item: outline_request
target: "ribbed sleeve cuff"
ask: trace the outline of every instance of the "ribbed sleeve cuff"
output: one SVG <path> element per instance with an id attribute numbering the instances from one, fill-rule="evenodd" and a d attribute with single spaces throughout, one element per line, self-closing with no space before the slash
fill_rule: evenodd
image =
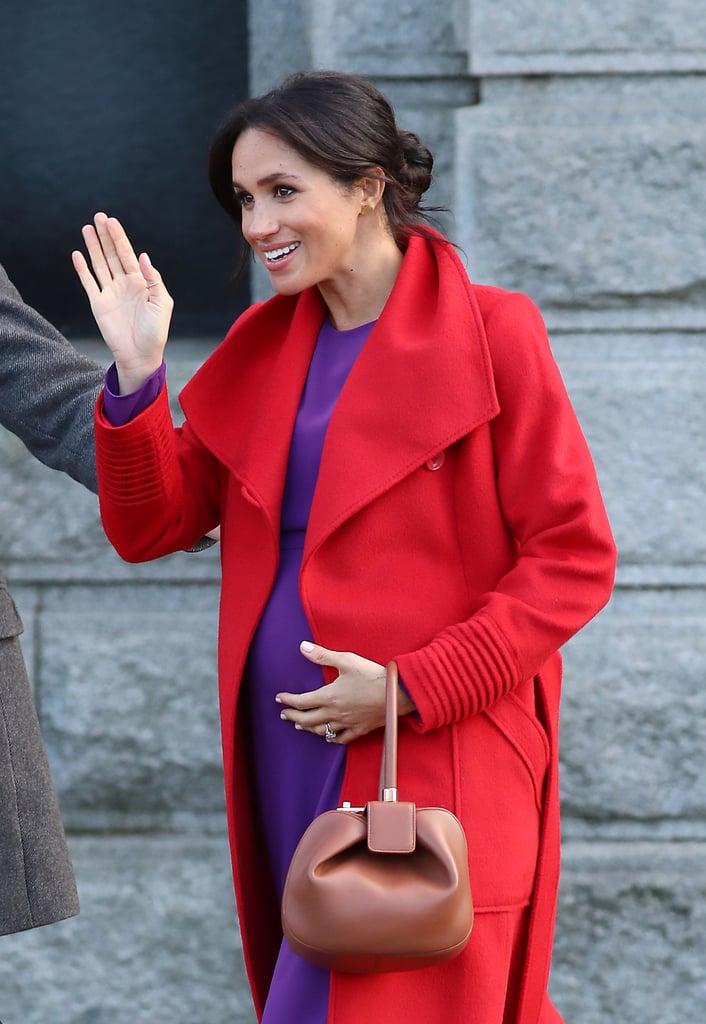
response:
<path id="1" fill-rule="evenodd" d="M 404 678 L 406 687 L 417 708 L 418 716 L 409 716 L 409 724 L 422 733 L 479 713 L 488 707 L 522 680 L 517 660 L 509 643 L 490 616 L 479 613 L 471 619 L 447 629 L 423 649 L 396 657 L 400 676 Z"/>
<path id="2" fill-rule="evenodd" d="M 95 418 L 96 450 L 100 497 L 110 503 L 118 505 L 142 504 L 161 497 L 165 490 L 164 467 L 170 465 L 173 458 L 174 434 L 166 385 L 163 385 L 155 400 L 139 415 L 123 426 L 112 426 L 105 415 L 103 394 L 98 399 Z"/>

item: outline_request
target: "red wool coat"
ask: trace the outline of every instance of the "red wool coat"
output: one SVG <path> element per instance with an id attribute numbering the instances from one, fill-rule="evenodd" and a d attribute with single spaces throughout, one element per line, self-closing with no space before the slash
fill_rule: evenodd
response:
<path id="1" fill-rule="evenodd" d="M 534 305 L 522 295 L 471 285 L 453 249 L 443 242 L 412 238 L 389 301 L 342 390 L 327 432 L 303 555 L 299 588 L 314 640 L 333 650 L 351 650 L 383 664 L 394 657 L 419 713 L 401 720 L 399 752 L 400 797 L 453 809 L 466 827 L 477 924 L 465 953 L 448 964 L 402 975 L 332 976 L 329 1023 L 353 1024 L 361 1021 L 502 1024 L 505 998 L 513 1024 L 546 1024 L 559 1018 L 546 996 L 559 868 L 557 729 L 560 682 L 559 647 L 607 602 L 612 586 L 616 553 L 589 453 L 548 345 L 544 325 Z M 107 534 L 123 558 L 137 562 L 185 548 L 220 521 L 223 578 L 219 649 L 220 697 L 228 823 L 245 957 L 258 1015 L 262 1009 L 282 933 L 258 823 L 247 783 L 248 736 L 237 706 L 244 659 L 277 572 L 280 506 L 292 428 L 309 361 L 326 310 L 314 288 L 294 297 L 276 297 L 247 311 L 180 395 L 187 424 L 174 431 L 165 394 L 129 425 L 112 429 L 98 407 L 96 428 L 101 508 Z M 348 746 L 342 798 L 359 805 L 377 793 L 381 735 L 376 732 Z"/>

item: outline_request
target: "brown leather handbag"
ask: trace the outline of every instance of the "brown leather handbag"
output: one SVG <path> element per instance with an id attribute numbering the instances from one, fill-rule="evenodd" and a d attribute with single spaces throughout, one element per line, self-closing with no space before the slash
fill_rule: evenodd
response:
<path id="1" fill-rule="evenodd" d="M 446 808 L 417 806 L 397 799 L 397 704 L 398 676 L 396 662 L 387 666 L 385 732 L 381 773 L 382 793 L 363 808 L 343 807 L 320 814 L 307 829 L 295 850 L 286 879 L 282 904 L 282 924 L 285 937 L 294 952 L 317 965 L 340 972 L 363 973 L 412 970 L 449 960 L 462 951 L 470 936 L 473 919 L 466 838 L 459 820 Z"/>

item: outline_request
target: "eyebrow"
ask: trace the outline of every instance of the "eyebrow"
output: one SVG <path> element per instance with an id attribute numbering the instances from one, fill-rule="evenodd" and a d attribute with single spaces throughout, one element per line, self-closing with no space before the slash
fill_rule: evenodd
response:
<path id="1" fill-rule="evenodd" d="M 293 173 L 282 171 L 278 171 L 259 179 L 256 183 L 258 187 L 264 187 L 277 181 L 283 179 L 298 181 L 301 180 L 299 176 Z M 232 182 L 234 189 L 244 189 L 244 186 L 240 185 L 236 180 Z"/>

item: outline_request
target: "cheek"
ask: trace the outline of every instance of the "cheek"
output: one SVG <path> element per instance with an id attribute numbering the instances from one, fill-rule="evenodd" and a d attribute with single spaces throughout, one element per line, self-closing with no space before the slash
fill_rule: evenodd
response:
<path id="1" fill-rule="evenodd" d="M 331 218 L 330 222 L 332 226 L 331 233 L 332 239 L 337 249 L 342 250 L 347 250 L 355 239 L 357 231 L 358 219 L 357 214 L 352 215 L 348 209 L 339 212 Z"/>
<path id="2" fill-rule="evenodd" d="M 248 244 L 251 244 L 250 231 L 250 222 L 251 218 L 248 217 L 246 212 L 244 210 L 241 216 L 241 223 L 240 227 L 243 238 Z"/>

